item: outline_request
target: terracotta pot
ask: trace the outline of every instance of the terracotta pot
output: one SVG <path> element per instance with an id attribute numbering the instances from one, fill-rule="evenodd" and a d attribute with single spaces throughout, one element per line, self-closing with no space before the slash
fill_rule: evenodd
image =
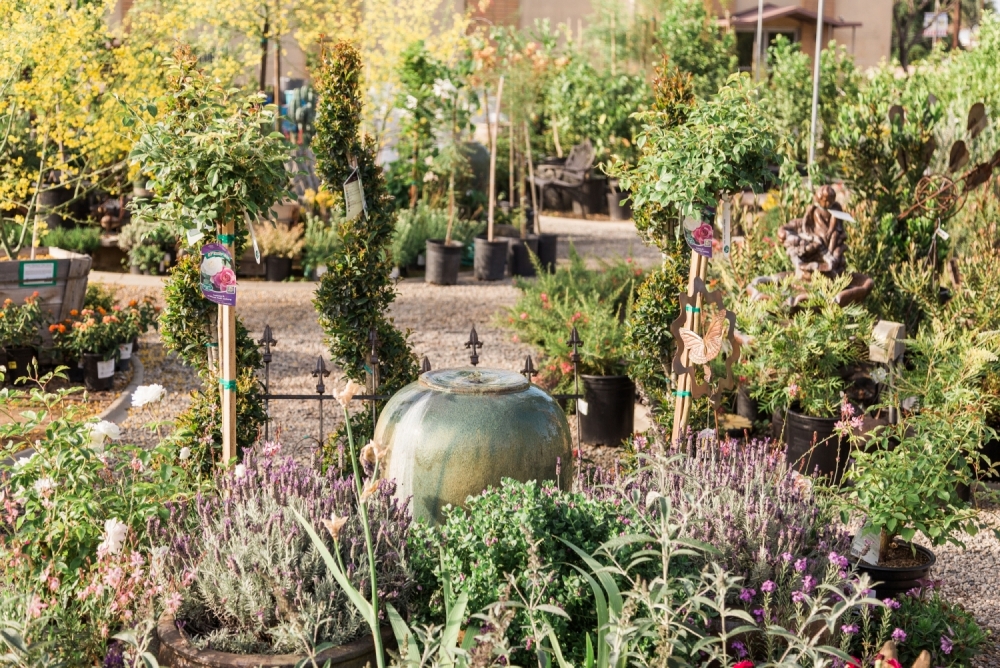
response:
<path id="1" fill-rule="evenodd" d="M 306 657 L 299 655 L 235 654 L 208 649 L 200 650 L 193 646 L 183 632 L 178 630 L 173 616 L 165 615 L 159 620 L 157 627 L 157 639 L 159 643 L 157 658 L 162 668 L 293 668 Z M 316 666 L 328 665 L 332 668 L 364 668 L 367 664 L 376 665 L 375 642 L 369 634 L 352 642 L 323 651 L 316 656 Z M 382 628 L 383 645 L 392 640 L 392 634 L 389 628 Z"/>

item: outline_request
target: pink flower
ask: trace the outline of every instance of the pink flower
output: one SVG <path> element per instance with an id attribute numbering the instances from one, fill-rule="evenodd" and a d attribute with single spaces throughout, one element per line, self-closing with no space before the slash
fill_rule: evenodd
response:
<path id="1" fill-rule="evenodd" d="M 528 319 L 528 315 L 526 312 L 522 312 L 520 315 L 520 319 L 523 321 Z"/>
<path id="2" fill-rule="evenodd" d="M 701 225 L 692 231 L 692 236 L 699 245 L 703 245 L 705 242 L 713 237 L 713 227 L 707 223 L 702 223 Z"/>
<path id="3" fill-rule="evenodd" d="M 179 592 L 173 592 L 167 600 L 165 606 L 167 614 L 174 615 L 180 607 L 182 602 L 182 598 Z"/>
<path id="4" fill-rule="evenodd" d="M 213 276 L 211 280 L 214 287 L 219 291 L 225 291 L 228 287 L 237 285 L 236 276 L 232 269 L 227 266 Z"/>
<path id="5" fill-rule="evenodd" d="M 28 610 L 29 616 L 33 619 L 37 619 L 48 606 L 47 604 L 43 603 L 38 596 L 33 596 L 29 603 Z"/>
<path id="6" fill-rule="evenodd" d="M 799 391 L 799 387 L 794 382 L 788 386 L 787 390 L 790 398 L 795 398 Z"/>

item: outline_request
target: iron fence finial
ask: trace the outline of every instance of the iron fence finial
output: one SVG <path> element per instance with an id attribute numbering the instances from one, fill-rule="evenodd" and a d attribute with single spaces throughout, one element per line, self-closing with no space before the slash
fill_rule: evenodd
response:
<path id="1" fill-rule="evenodd" d="M 312 376 L 318 379 L 316 389 L 318 394 L 323 394 L 325 391 L 325 385 L 322 378 L 330 376 L 330 372 L 326 367 L 325 362 L 322 356 L 318 356 L 315 369 L 312 373 Z"/>
<path id="2" fill-rule="evenodd" d="M 421 373 L 425 373 L 432 370 L 431 364 L 428 357 L 424 355 L 421 365 Z"/>
<path id="3" fill-rule="evenodd" d="M 471 348 L 470 362 L 473 367 L 477 366 L 479 361 L 478 349 L 482 348 L 483 344 L 479 339 L 474 325 L 473 324 L 470 334 L 470 338 L 465 344 L 465 348 Z"/>
<path id="4" fill-rule="evenodd" d="M 533 361 L 530 355 L 528 355 L 525 360 L 524 367 L 520 372 L 521 374 L 525 376 L 529 383 L 531 382 L 533 376 L 537 376 L 538 372 L 534 366 Z"/>
<path id="5" fill-rule="evenodd" d="M 580 360 L 578 349 L 583 343 L 579 336 L 576 326 L 572 326 L 571 337 L 566 343 L 574 348 L 570 358 L 574 364 L 579 362 Z"/>

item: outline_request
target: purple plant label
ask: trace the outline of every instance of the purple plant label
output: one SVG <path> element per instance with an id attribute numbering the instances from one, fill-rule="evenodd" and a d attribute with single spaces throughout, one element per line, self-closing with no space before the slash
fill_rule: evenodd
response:
<path id="1" fill-rule="evenodd" d="M 684 237 L 687 244 L 693 251 L 707 258 L 712 258 L 712 245 L 714 237 L 714 231 L 711 224 L 692 217 L 687 217 L 683 222 L 683 226 Z"/>
<path id="2" fill-rule="evenodd" d="M 214 303 L 226 306 L 235 306 L 237 282 L 232 257 L 226 247 L 217 243 L 209 243 L 201 248 L 202 259 L 200 273 L 201 290 L 205 298 Z"/>

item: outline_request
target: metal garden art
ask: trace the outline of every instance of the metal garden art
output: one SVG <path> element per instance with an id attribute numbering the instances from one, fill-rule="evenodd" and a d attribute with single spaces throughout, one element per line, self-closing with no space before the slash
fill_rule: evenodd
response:
<path id="1" fill-rule="evenodd" d="M 723 261 L 729 257 L 730 208 L 727 195 L 749 189 L 759 193 L 775 180 L 768 166 L 781 163 L 776 134 L 765 114 L 759 111 L 751 82 L 748 76 L 734 75 L 712 100 L 696 101 L 691 94 L 691 78 L 668 69 L 657 86 L 657 103 L 653 111 L 642 113 L 643 131 L 636 141 L 642 152 L 636 166 L 611 168 L 624 191 L 632 192 L 633 208 L 638 210 L 642 235 L 662 248 L 671 247 L 670 238 L 683 238 L 691 251 L 686 291 L 680 294 L 681 310 L 672 327 L 674 347 L 670 372 L 675 381 L 672 435 L 675 442 L 685 434 L 691 414 L 692 401 L 706 396 L 716 402 L 723 388 L 732 387 L 732 365 L 740 356 L 734 314 L 726 310 L 722 293 L 709 290 L 706 283 L 707 265 L 718 243 Z M 714 224 L 717 209 L 721 211 L 721 240 L 717 242 Z M 665 255 L 664 263 L 683 263 L 676 252 Z"/>

